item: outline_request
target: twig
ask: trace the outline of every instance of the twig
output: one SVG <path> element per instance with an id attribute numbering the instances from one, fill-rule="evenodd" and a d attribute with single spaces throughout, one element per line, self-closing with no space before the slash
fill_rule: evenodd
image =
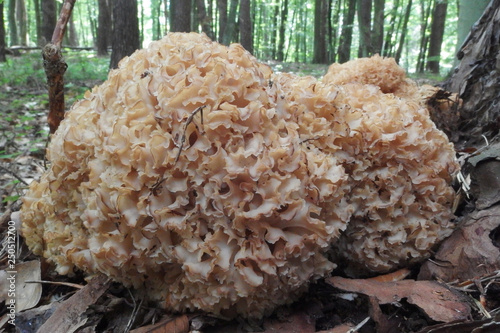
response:
<path id="1" fill-rule="evenodd" d="M 66 286 L 78 289 L 81 289 L 85 286 L 77 284 L 68 282 L 51 281 L 39 280 L 28 280 L 30 281 L 25 281 L 25 283 L 35 283 L 46 284 L 59 285 Z"/>
<path id="2" fill-rule="evenodd" d="M 364 320 L 354 327 L 350 329 L 350 330 L 346 332 L 349 333 L 354 333 L 356 332 L 367 323 L 370 319 L 370 317 L 369 316 L 364 319 Z"/>
<path id="3" fill-rule="evenodd" d="M 29 186 L 30 185 L 26 182 L 19 176 L 10 170 L 2 166 L 0 166 L 0 169 L 7 173 L 11 174 L 14 177 L 21 182 L 27 186 Z"/>
<path id="4" fill-rule="evenodd" d="M 48 121 L 51 134 L 55 132 L 64 117 L 65 108 L 64 93 L 64 82 L 63 78 L 67 67 L 61 52 L 61 46 L 66 27 L 76 0 L 65 0 L 60 13 L 52 38 L 51 42 L 44 47 L 42 52 L 44 67 L 47 78 L 49 90 L 49 110 Z"/>
<path id="5" fill-rule="evenodd" d="M 206 106 L 207 105 L 202 105 L 193 111 L 189 117 L 188 117 L 184 126 L 183 134 L 182 135 L 178 153 L 175 160 L 174 164 L 176 164 L 180 157 L 186 138 L 186 133 L 188 125 L 194 121 L 194 116 L 199 112 L 200 112 L 201 118 L 201 123 L 203 126 L 203 110 Z"/>

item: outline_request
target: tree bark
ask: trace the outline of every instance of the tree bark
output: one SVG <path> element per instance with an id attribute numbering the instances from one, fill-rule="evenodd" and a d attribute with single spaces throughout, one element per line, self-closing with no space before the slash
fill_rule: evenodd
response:
<path id="1" fill-rule="evenodd" d="M 398 46 L 395 57 L 396 62 L 399 63 L 399 62 L 401 58 L 402 52 L 404 46 L 405 40 L 405 36 L 406 38 L 408 28 L 407 28 L 411 11 L 412 4 L 412 0 L 409 0 L 407 5 L 406 10 L 403 21 L 403 25 L 401 30 L 400 39 L 398 45 Z"/>
<path id="2" fill-rule="evenodd" d="M 240 43 L 245 49 L 251 53 L 253 53 L 253 41 L 252 26 L 250 10 L 250 0 L 240 0 L 239 24 L 240 36 Z"/>
<path id="3" fill-rule="evenodd" d="M 287 20 L 288 10 L 288 0 L 283 0 L 283 4 L 281 10 L 281 15 L 279 31 L 279 37 L 277 55 L 277 60 L 280 61 L 284 61 L 285 36 L 285 32 Z"/>
<path id="4" fill-rule="evenodd" d="M 171 32 L 191 32 L 191 0 L 172 0 L 171 3 L 171 8 L 170 8 L 172 15 L 171 14 L 172 19 Z"/>
<path id="5" fill-rule="evenodd" d="M 114 0 L 113 14 L 114 22 L 113 30 L 112 51 L 110 64 L 110 68 L 116 68 L 119 62 L 123 57 L 131 55 L 136 50 L 140 48 L 139 30 L 138 13 L 137 0 Z"/>
<path id="6" fill-rule="evenodd" d="M 57 19 L 56 8 L 56 4 L 55 0 L 41 0 L 42 18 L 42 43 L 45 44 L 51 41 L 54 30 L 56 25 Z"/>
<path id="7" fill-rule="evenodd" d="M 218 42 L 222 44 L 223 40 L 225 33 L 227 21 L 227 0 L 217 0 L 217 4 L 219 15 L 219 29 Z"/>
<path id="8" fill-rule="evenodd" d="M 10 45 L 18 45 L 19 43 L 17 28 L 16 15 L 16 0 L 9 0 L 8 15 L 7 19 L 8 21 L 10 36 Z"/>
<path id="9" fill-rule="evenodd" d="M 373 47 L 372 47 L 371 24 L 371 18 L 372 0 L 358 0 L 357 8 L 358 14 L 359 36 L 359 42 L 358 57 L 366 57 L 372 54 Z"/>
<path id="10" fill-rule="evenodd" d="M 489 139 L 499 135 L 500 127 L 500 78 L 500 0 L 492 0 L 479 20 L 473 27 L 458 54 L 460 62 L 449 80 L 445 83 L 445 89 L 458 93 L 463 102 L 460 112 L 460 125 L 458 131 L 459 147 L 476 146 L 484 146 L 485 142 L 482 135 Z"/>
<path id="11" fill-rule="evenodd" d="M 227 21 L 222 40 L 222 44 L 227 45 L 228 45 L 232 42 L 233 42 L 236 35 L 236 17 L 238 4 L 238 0 L 231 0 L 230 2 L 229 11 L 228 18 L 227 16 Z"/>
<path id="12" fill-rule="evenodd" d="M 346 62 L 350 60 L 351 47 L 352 41 L 353 29 L 354 19 L 356 11 L 356 0 L 348 0 L 345 6 L 347 6 L 347 11 L 344 7 L 344 18 L 341 33 L 338 50 L 338 62 L 342 63 Z"/>
<path id="13" fill-rule="evenodd" d="M 17 0 L 16 3 L 16 15 L 17 21 L 19 25 L 19 44 L 25 47 L 28 43 L 28 37 L 27 18 L 27 14 L 26 10 L 25 1 L 23 0 Z"/>
<path id="14" fill-rule="evenodd" d="M 315 0 L 314 25 L 314 42 L 313 63 L 328 63 L 327 50 L 326 33 L 328 16 L 330 12 L 329 11 L 326 0 Z"/>
<path id="15" fill-rule="evenodd" d="M 212 17 L 208 15 L 206 10 L 205 1 L 203 0 L 196 0 L 197 2 L 198 16 L 200 24 L 201 24 L 202 30 L 210 39 L 214 40 L 214 35 L 211 22 L 212 22 Z"/>
<path id="16" fill-rule="evenodd" d="M 427 62 L 427 70 L 431 71 L 432 73 L 439 74 L 440 64 L 440 60 L 441 48 L 443 40 L 444 30 L 448 3 L 445 1 L 443 2 L 436 2 L 433 14 L 431 26 L 431 30 L 428 55 Z"/>
<path id="17" fill-rule="evenodd" d="M 4 6 L 4 2 L 0 0 L 0 62 L 6 62 L 6 33 L 4 23 L 4 10 L 3 12 Z"/>
<path id="18" fill-rule="evenodd" d="M 49 107 L 48 122 L 51 135 L 56 131 L 60 123 L 63 119 L 65 110 L 64 89 L 64 74 L 67 68 L 67 64 L 65 62 L 61 52 L 61 46 L 64 34 L 76 0 L 66 0 L 63 4 L 59 18 L 56 24 L 51 38 L 51 42 L 46 45 L 42 52 L 44 63 L 44 67 L 47 79 L 49 90 Z"/>
<path id="19" fill-rule="evenodd" d="M 372 51 L 374 55 L 376 53 L 381 54 L 382 50 L 384 38 L 384 18 L 385 4 L 385 0 L 374 0 L 374 16 L 372 34 L 372 40 L 373 49 Z"/>
<path id="20" fill-rule="evenodd" d="M 98 0 L 98 16 L 97 41 L 97 56 L 108 56 L 108 47 L 111 41 L 109 31 L 112 31 L 112 20 L 111 11 L 110 0 Z"/>

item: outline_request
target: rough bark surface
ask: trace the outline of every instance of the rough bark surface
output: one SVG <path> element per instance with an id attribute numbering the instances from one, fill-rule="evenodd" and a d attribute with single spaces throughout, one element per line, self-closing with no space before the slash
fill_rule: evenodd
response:
<path id="1" fill-rule="evenodd" d="M 457 56 L 460 62 L 449 80 L 445 83 L 445 90 L 458 93 L 464 102 L 460 110 L 461 124 L 459 128 L 459 146 L 484 145 L 483 135 L 490 139 L 499 133 L 500 123 L 500 69 L 500 0 L 493 0 L 489 5 L 466 39 Z"/>
<path id="2" fill-rule="evenodd" d="M 47 79 L 49 91 L 49 109 L 48 120 L 50 133 L 54 133 L 63 119 L 65 110 L 64 89 L 64 74 L 67 68 L 67 65 L 61 53 L 61 45 L 64 34 L 76 0 L 66 0 L 63 5 L 60 16 L 53 33 L 51 42 L 46 45 L 42 52 L 44 67 Z"/>

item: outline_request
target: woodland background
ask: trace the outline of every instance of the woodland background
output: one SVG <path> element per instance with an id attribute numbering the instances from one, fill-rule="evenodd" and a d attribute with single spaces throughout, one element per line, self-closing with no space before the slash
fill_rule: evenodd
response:
<path id="1" fill-rule="evenodd" d="M 442 116 L 437 122 L 455 144 L 462 166 L 459 195 L 461 199 L 456 211 L 458 226 L 454 235 L 444 242 L 433 259 L 409 272 L 410 279 L 399 281 L 405 292 L 400 301 L 378 299 L 384 292 L 394 290 L 392 282 L 374 286 L 367 279 L 355 280 L 330 278 L 313 285 L 300 301 L 290 307 L 278 309 L 275 315 L 259 323 L 238 321 L 224 322 L 202 314 L 172 315 L 136 301 L 130 291 L 117 284 L 87 283 L 81 274 L 71 278 L 57 275 L 30 252 L 19 237 L 17 278 L 38 291 L 29 293 L 23 308 L 18 308 L 17 329 L 24 332 L 66 333 L 70 329 L 42 323 L 64 322 L 79 332 L 182 332 L 198 331 L 211 332 L 261 331 L 266 332 L 352 332 L 356 326 L 359 332 L 399 333 L 403 332 L 440 333 L 500 332 L 500 324 L 500 146 L 500 97 L 499 93 L 500 0 L 309 0 L 190 0 L 184 1 L 140 0 L 77 0 L 63 44 L 63 52 L 68 68 L 64 77 L 67 108 L 87 90 L 106 79 L 107 73 L 124 56 L 171 31 L 201 31 L 223 44 L 238 42 L 275 70 L 322 76 L 331 62 L 340 62 L 377 53 L 395 58 L 411 77 L 433 83 L 444 83 L 444 88 L 458 95 L 436 95 L 428 101 Z M 49 103 L 41 50 L 50 40 L 63 2 L 52 0 L 0 0 L 0 150 L 0 276 L 6 264 L 5 242 L 11 214 L 19 210 L 22 194 L 33 179 L 37 179 L 45 168 L 45 150 L 48 137 L 47 114 Z M 439 305 L 444 297 L 438 287 L 458 293 L 458 299 L 452 299 L 452 309 L 465 304 L 470 309 L 457 320 L 442 317 L 448 308 Z M 4 332 L 7 314 L 0 294 L 0 332 Z M 353 303 L 338 296 L 352 291 L 363 296 Z M 443 101 L 453 106 L 438 111 Z M 435 276 L 446 282 L 426 281 Z M 41 279 L 50 281 L 43 284 L 30 282 Z M 6 332 L 15 332 L 14 327 L 7 327 Z M 421 301 L 412 301 L 410 295 L 417 297 Z M 427 270 L 429 276 L 419 276 Z M 353 285 L 359 282 L 362 290 Z"/>
<path id="2" fill-rule="evenodd" d="M 64 42 L 67 47 L 95 50 L 98 56 L 106 56 L 111 49 L 111 67 L 115 67 L 119 59 L 170 31 L 203 31 L 211 38 L 225 44 L 239 42 L 261 60 L 274 60 L 283 62 L 320 63 L 344 62 L 350 59 L 378 54 L 393 57 L 409 72 L 428 72 L 445 74 L 452 69 L 456 51 L 468 33 L 473 23 L 480 17 L 489 0 L 479 0 L 280 0 L 270 1 L 260 0 L 77 0 Z M 27 47 L 43 47 L 51 38 L 62 2 L 54 0 L 1 0 L 0 8 L 0 61 L 6 61 L 6 52 L 16 54 Z"/>

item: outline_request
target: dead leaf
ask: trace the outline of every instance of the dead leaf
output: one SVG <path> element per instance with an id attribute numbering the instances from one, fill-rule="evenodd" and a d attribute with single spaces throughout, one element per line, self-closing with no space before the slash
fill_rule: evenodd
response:
<path id="1" fill-rule="evenodd" d="M 500 269 L 500 248 L 494 245 L 500 229 L 500 204 L 488 209 L 473 213 L 466 220 L 461 228 L 457 230 L 446 240 L 441 245 L 433 261 L 428 261 L 422 265 L 418 278 L 419 280 L 440 279 L 447 282 L 457 281 L 464 281 L 490 274 Z"/>
<path id="2" fill-rule="evenodd" d="M 97 275 L 83 288 L 79 290 L 72 296 L 61 304 L 55 311 L 39 329 L 36 333 L 64 333 L 73 332 L 84 324 L 85 324 L 87 318 L 84 314 L 88 307 L 96 302 L 107 290 L 111 282 L 108 277 L 101 275 Z"/>
<path id="3" fill-rule="evenodd" d="M 278 332 L 297 333 L 311 333 L 315 332 L 315 320 L 309 317 L 306 313 L 298 311 L 292 314 L 288 317 L 286 321 L 278 319 L 270 319 L 265 321 L 264 326 L 264 333 L 274 333 Z"/>
<path id="4" fill-rule="evenodd" d="M 167 318 L 155 324 L 150 325 L 138 328 L 129 332 L 131 333 L 185 333 L 189 332 L 190 326 L 189 322 L 189 318 L 185 315 L 179 317 L 173 318 Z"/>
<path id="5" fill-rule="evenodd" d="M 28 283 L 25 281 L 37 280 L 41 280 L 41 268 L 39 260 L 31 260 L 33 261 L 24 262 L 16 264 L 16 311 L 21 311 L 32 308 L 38 304 L 42 293 L 42 286 L 38 283 Z"/>
<path id="6" fill-rule="evenodd" d="M 451 291 L 439 283 L 432 281 L 423 281 L 405 280 L 393 282 L 381 282 L 364 279 L 348 279 L 340 277 L 332 277 L 325 280 L 326 282 L 337 288 L 345 291 L 361 293 L 376 298 L 379 304 L 387 304 L 399 301 L 404 298 L 410 303 L 419 307 L 432 319 L 439 322 L 447 322 L 455 320 L 467 318 L 470 314 L 471 308 Z"/>

